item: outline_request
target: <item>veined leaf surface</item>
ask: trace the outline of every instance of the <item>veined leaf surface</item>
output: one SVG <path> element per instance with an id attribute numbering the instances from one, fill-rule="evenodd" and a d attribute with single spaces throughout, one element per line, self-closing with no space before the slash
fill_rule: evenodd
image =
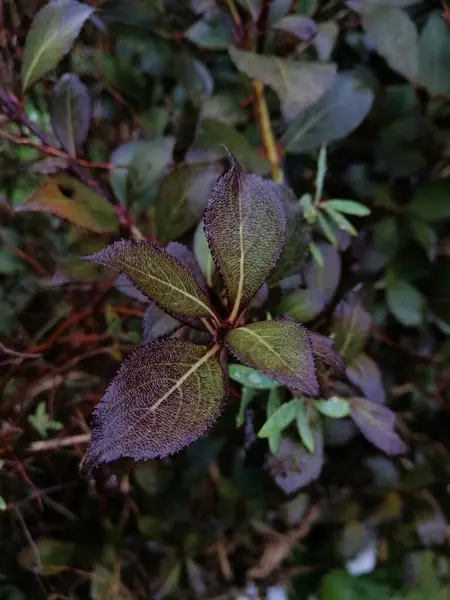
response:
<path id="1" fill-rule="evenodd" d="M 226 379 L 219 360 L 218 347 L 198 346 L 184 340 L 163 340 L 137 348 L 125 361 L 94 412 L 94 424 L 91 442 L 83 468 L 85 474 L 103 462 L 108 462 L 124 457 L 130 457 L 136 460 L 145 460 L 173 454 L 205 433 L 219 417 L 226 398 Z"/>
<path id="2" fill-rule="evenodd" d="M 241 309 L 245 307 L 259 289 L 274 267 L 283 247 L 285 238 L 285 215 L 279 196 L 275 190 L 277 185 L 258 176 L 249 174 L 240 167 L 233 156 L 231 156 L 232 167 L 218 182 L 211 196 L 205 214 L 205 234 L 215 262 L 225 284 L 231 312 L 230 320 L 234 322 Z"/>
<path id="3" fill-rule="evenodd" d="M 138 289 L 162 308 L 171 314 L 183 317 L 215 317 L 208 299 L 188 270 L 181 262 L 166 250 L 159 246 L 144 240 L 133 241 L 129 240 L 121 240 L 110 245 L 96 254 L 86 257 L 89 260 L 111 268 L 127 276 L 135 284 Z"/>
<path id="4" fill-rule="evenodd" d="M 307 395 L 315 395 L 319 393 L 311 342 L 309 333 L 305 328 L 291 320 L 281 320 L 276 320 L 253 323 L 233 330 L 228 334 L 226 341 L 228 347 L 235 356 L 244 363 L 259 370 L 288 387 Z"/>

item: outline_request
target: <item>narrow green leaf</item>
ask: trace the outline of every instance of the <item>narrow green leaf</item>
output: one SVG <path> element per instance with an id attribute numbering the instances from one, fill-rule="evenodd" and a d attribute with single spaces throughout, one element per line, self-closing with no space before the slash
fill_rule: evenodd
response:
<path id="1" fill-rule="evenodd" d="M 311 426 L 309 415 L 308 406 L 305 401 L 300 398 L 297 406 L 297 411 L 296 420 L 298 432 L 301 440 L 304 445 L 308 451 L 312 454 L 314 454 L 316 449 L 314 431 Z"/>
<path id="2" fill-rule="evenodd" d="M 89 129 L 92 112 L 91 99 L 89 91 L 80 81 L 77 75 L 70 73 L 66 73 L 59 80 L 52 90 L 50 112 L 53 130 L 60 143 L 70 156 L 75 157 L 82 147 L 86 139 Z"/>
<path id="3" fill-rule="evenodd" d="M 341 199 L 332 199 L 322 203 L 322 207 L 328 206 L 341 213 L 358 216 L 367 216 L 371 214 L 371 210 L 362 204 L 354 201 Z"/>
<path id="4" fill-rule="evenodd" d="M 324 259 L 322 254 L 318 245 L 312 242 L 309 245 L 309 247 L 310 251 L 314 259 L 318 266 L 323 268 L 324 266 Z"/>
<path id="5" fill-rule="evenodd" d="M 315 185 L 316 190 L 315 195 L 315 204 L 321 197 L 323 192 L 323 188 L 327 169 L 327 155 L 326 146 L 322 145 L 320 149 L 319 154 L 317 165 L 317 171 Z"/>
<path id="6" fill-rule="evenodd" d="M 308 331 L 303 327 L 292 320 L 284 319 L 253 323 L 233 330 L 227 335 L 226 343 L 231 352 L 240 360 L 274 378 L 284 385 L 292 389 L 308 395 L 316 395 L 319 391 L 311 343 Z"/>
<path id="7" fill-rule="evenodd" d="M 433 11 L 430 14 L 420 36 L 418 49 L 419 65 L 419 84 L 426 88 L 429 93 L 434 96 L 450 93 L 450 79 L 448 75 L 448 66 L 450 63 L 450 40 L 448 26 L 443 16 L 441 11 Z"/>
<path id="8" fill-rule="evenodd" d="M 417 327 L 423 323 L 425 312 L 425 301 L 423 296 L 414 286 L 403 280 L 396 279 L 388 284 L 386 296 L 388 307 L 401 324 L 406 326 Z"/>
<path id="9" fill-rule="evenodd" d="M 103 233 L 116 231 L 118 227 L 118 219 L 113 207 L 105 198 L 95 193 L 87 186 L 75 179 L 63 174 L 47 177 L 31 195 L 26 202 L 15 208 L 16 212 L 23 212 L 34 211 L 51 213 L 76 225 L 98 233 Z"/>
<path id="10" fill-rule="evenodd" d="M 55 67 L 59 62 L 69 51 L 85 22 L 95 10 L 87 4 L 72 0 L 52 0 L 36 14 L 26 40 L 23 57 L 21 73 L 23 90 L 25 91 L 39 79 Z"/>
<path id="11" fill-rule="evenodd" d="M 256 394 L 256 390 L 253 388 L 243 386 L 242 390 L 242 394 L 239 409 L 238 415 L 236 417 L 236 426 L 240 427 L 244 424 L 245 418 L 245 412 L 247 408 L 254 398 Z"/>
<path id="12" fill-rule="evenodd" d="M 0 511 L 5 511 L 7 509 L 7 505 L 3 497 L 1 495 L 0 498 Z"/>
<path id="13" fill-rule="evenodd" d="M 324 235 L 333 246 L 337 248 L 338 244 L 336 235 L 333 229 L 333 225 L 327 217 L 321 211 L 317 212 L 317 217 L 318 223 Z"/>
<path id="14" fill-rule="evenodd" d="M 277 387 L 270 390 L 266 409 L 267 419 L 268 419 L 281 407 L 283 399 L 283 388 Z M 279 447 L 281 439 L 281 432 L 274 431 L 269 435 L 268 440 L 269 448 L 271 453 L 274 454 L 276 453 Z"/>
<path id="15" fill-rule="evenodd" d="M 268 438 L 275 433 L 278 433 L 284 430 L 289 424 L 295 420 L 297 412 L 297 408 L 299 400 L 297 398 L 283 404 L 271 415 L 258 433 L 258 437 L 263 438 Z"/>
<path id="16" fill-rule="evenodd" d="M 349 361 L 356 357 L 362 350 L 368 338 L 372 323 L 371 315 L 364 308 L 362 303 L 356 295 L 350 295 L 338 304 L 333 314 L 331 329 L 336 341 L 336 347 L 342 357 Z"/>
<path id="17" fill-rule="evenodd" d="M 228 373 L 230 378 L 235 381 L 246 387 L 262 390 L 268 390 L 279 386 L 278 382 L 254 369 L 243 365 L 235 364 L 229 364 Z"/>
<path id="18" fill-rule="evenodd" d="M 327 203 L 326 203 L 321 206 L 327 213 L 331 220 L 333 220 L 337 227 L 347 232 L 351 235 L 356 236 L 357 232 L 353 225 L 339 212 L 332 207 Z"/>
<path id="19" fill-rule="evenodd" d="M 95 410 L 93 435 L 83 467 L 84 475 L 103 462 L 108 462 L 124 457 L 143 460 L 166 456 L 178 451 L 205 433 L 220 416 L 226 397 L 225 377 L 218 355 L 218 347 L 210 348 L 196 345 L 183 340 L 162 340 L 137 348 L 125 361 Z"/>
<path id="20" fill-rule="evenodd" d="M 299 61 L 243 51 L 231 46 L 229 52 L 232 59 L 238 70 L 253 78 L 260 80 L 273 89 L 279 97 L 282 104 L 283 113 L 287 119 L 291 119 L 309 107 L 315 104 L 331 86 L 336 76 L 336 65 L 332 63 L 324 63 L 317 61 Z"/>
<path id="21" fill-rule="evenodd" d="M 197 226 L 194 236 L 193 246 L 195 257 L 204 275 L 208 286 L 212 288 L 212 283 L 215 270 L 215 264 L 205 236 L 203 220 Z"/>
<path id="22" fill-rule="evenodd" d="M 206 237 L 217 267 L 224 281 L 229 302 L 230 319 L 233 323 L 241 311 L 249 302 L 259 289 L 274 267 L 284 245 L 286 218 L 279 196 L 278 185 L 255 175 L 250 175 L 240 167 L 235 158 L 230 156 L 232 167 L 220 180 L 213 191 L 204 216 Z"/>
<path id="23" fill-rule="evenodd" d="M 316 400 L 315 405 L 319 412 L 326 416 L 330 418 L 338 419 L 343 418 L 349 415 L 351 411 L 351 407 L 347 399 L 335 396 L 333 396 L 326 400 Z"/>
<path id="24" fill-rule="evenodd" d="M 113 269 L 127 276 L 138 289 L 157 304 L 164 310 L 175 316 L 192 318 L 199 317 L 211 317 L 216 318 L 208 299 L 187 268 L 178 260 L 162 247 L 144 240 L 140 240 L 136 242 L 129 240 L 121 240 L 110 245 L 96 254 L 86 257 L 86 259 Z"/>

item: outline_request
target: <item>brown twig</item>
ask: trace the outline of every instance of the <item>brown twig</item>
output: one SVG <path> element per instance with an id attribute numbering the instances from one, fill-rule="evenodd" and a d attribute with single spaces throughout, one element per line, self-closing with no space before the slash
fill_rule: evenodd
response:
<path id="1" fill-rule="evenodd" d="M 84 433 L 68 437 L 51 439 L 49 440 L 41 440 L 33 442 L 27 449 L 27 452 L 38 452 L 58 449 L 70 446 L 89 443 L 91 437 L 91 433 Z"/>

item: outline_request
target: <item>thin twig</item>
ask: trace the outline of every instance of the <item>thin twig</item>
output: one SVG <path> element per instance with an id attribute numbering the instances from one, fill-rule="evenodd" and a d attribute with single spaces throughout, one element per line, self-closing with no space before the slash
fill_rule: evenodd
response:
<path id="1" fill-rule="evenodd" d="M 43 451 L 54 450 L 70 446 L 81 444 L 85 444 L 89 443 L 91 437 L 91 433 L 84 433 L 73 436 L 62 438 L 58 438 L 47 440 L 41 440 L 33 442 L 27 449 L 27 452 L 38 452 Z"/>
<path id="2" fill-rule="evenodd" d="M 8 355 L 21 358 L 24 359 L 29 358 L 34 359 L 38 358 L 42 355 L 40 354 L 35 354 L 24 352 L 19 352 L 9 348 L 0 342 L 0 351 Z"/>
<path id="3" fill-rule="evenodd" d="M 251 81 L 254 93 L 255 102 L 258 114 L 260 131 L 267 158 L 271 166 L 271 172 L 272 178 L 275 182 L 282 183 L 283 181 L 283 171 L 280 165 L 280 160 L 271 124 L 270 117 L 266 101 L 264 95 L 264 86 L 261 81 L 256 79 Z"/>

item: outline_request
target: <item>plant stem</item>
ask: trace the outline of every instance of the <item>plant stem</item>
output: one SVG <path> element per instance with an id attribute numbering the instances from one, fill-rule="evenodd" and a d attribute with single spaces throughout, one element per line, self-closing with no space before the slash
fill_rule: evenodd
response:
<path id="1" fill-rule="evenodd" d="M 227 5 L 235 26 L 239 27 L 241 24 L 241 19 L 235 4 L 234 0 L 226 0 Z"/>
<path id="2" fill-rule="evenodd" d="M 259 119 L 259 123 L 263 144 L 266 152 L 267 158 L 271 166 L 271 171 L 272 179 L 278 183 L 283 183 L 283 171 L 280 165 L 280 158 L 277 150 L 274 136 L 271 124 L 270 117 L 266 101 L 264 95 L 264 84 L 259 80 L 252 80 L 252 85 L 254 93 L 255 102 L 257 109 Z"/>

